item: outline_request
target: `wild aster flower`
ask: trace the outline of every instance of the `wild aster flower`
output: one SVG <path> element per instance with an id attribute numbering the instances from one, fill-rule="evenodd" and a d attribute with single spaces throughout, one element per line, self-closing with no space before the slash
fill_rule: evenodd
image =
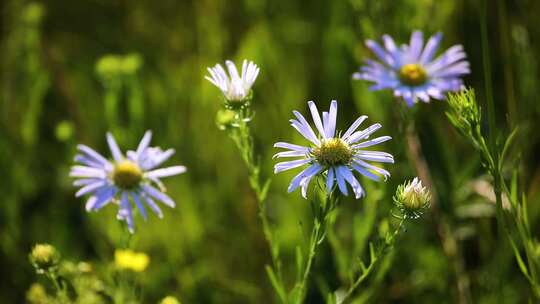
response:
<path id="1" fill-rule="evenodd" d="M 251 92 L 251 88 L 259 73 L 259 69 L 256 64 L 251 61 L 243 60 L 241 75 L 240 76 L 235 65 L 232 61 L 227 60 L 225 63 L 228 70 L 228 75 L 224 68 L 220 64 L 216 64 L 213 68 L 208 68 L 209 75 L 204 77 L 222 91 L 229 106 L 234 107 L 243 106 L 249 100 L 249 96 Z"/>
<path id="2" fill-rule="evenodd" d="M 363 121 L 367 119 L 367 116 L 361 116 L 340 136 L 336 134 L 337 101 L 333 100 L 328 112 L 322 112 L 322 121 L 316 106 L 312 100 L 308 102 L 312 117 L 319 135 L 318 137 L 302 114 L 297 111 L 292 111 L 297 118 L 290 120 L 292 126 L 304 137 L 311 142 L 312 146 L 303 146 L 282 142 L 275 143 L 274 147 L 287 149 L 288 151 L 280 152 L 274 155 L 274 158 L 291 157 L 299 157 L 299 159 L 277 163 L 274 169 L 276 173 L 307 165 L 305 169 L 293 178 L 288 188 L 289 193 L 301 186 L 302 196 L 306 198 L 309 184 L 313 177 L 319 174 L 326 174 L 326 190 L 329 192 L 333 190 L 336 181 L 339 189 L 344 195 L 348 195 L 347 182 L 351 187 L 357 199 L 365 195 L 364 190 L 353 173 L 357 172 L 375 181 L 380 181 L 382 175 L 385 180 L 391 175 L 388 171 L 368 163 L 368 161 L 387 163 L 394 163 L 393 156 L 386 152 L 363 150 L 391 139 L 390 135 L 367 140 L 375 131 L 382 127 L 378 122 L 363 130 L 356 131 Z"/>
<path id="3" fill-rule="evenodd" d="M 367 40 L 366 45 L 376 56 L 379 61 L 367 60 L 365 66 L 361 67 L 359 72 L 353 74 L 353 78 L 370 81 L 376 83 L 369 89 L 373 90 L 392 89 L 396 97 L 402 97 L 409 106 L 413 106 L 419 99 L 424 102 L 429 102 L 430 98 L 443 99 L 446 92 L 462 90 L 463 84 L 461 77 L 470 73 L 469 63 L 465 60 L 466 56 L 462 45 L 454 45 L 437 58 L 433 59 L 442 39 L 442 33 L 438 33 L 429 38 L 425 46 L 423 40 L 423 33 L 417 30 L 411 34 L 410 44 L 397 47 L 393 39 L 388 35 L 383 35 L 384 48 L 372 40 Z"/>
<path id="4" fill-rule="evenodd" d="M 431 199 L 431 193 L 427 188 L 423 186 L 421 181 L 417 176 L 411 181 L 407 182 L 397 187 L 396 193 L 393 199 L 397 207 L 400 211 L 404 217 L 413 219 L 419 217 L 429 208 Z"/>
<path id="5" fill-rule="evenodd" d="M 134 233 L 134 226 L 132 205 L 130 199 L 134 202 L 137 208 L 146 221 L 147 213 L 144 204 L 145 202 L 160 219 L 164 215 L 154 200 L 160 201 L 171 208 L 175 208 L 175 202 L 165 193 L 165 188 L 161 182 L 160 178 L 181 174 L 187 170 L 184 166 L 175 166 L 157 169 L 157 167 L 171 157 L 175 153 L 174 149 L 163 150 L 158 147 L 149 147 L 152 135 L 151 131 L 147 131 L 135 151 L 127 151 L 126 155 L 122 154 L 112 134 L 107 133 L 107 141 L 113 157 L 111 162 L 92 149 L 84 145 L 78 145 L 79 154 L 75 156 L 75 161 L 81 164 L 73 166 L 70 172 L 70 176 L 76 178 L 73 185 L 81 187 L 75 197 L 79 197 L 87 194 L 91 195 L 86 204 L 86 211 L 96 211 L 112 202 L 120 203 L 117 218 L 127 222 L 129 232 Z"/>

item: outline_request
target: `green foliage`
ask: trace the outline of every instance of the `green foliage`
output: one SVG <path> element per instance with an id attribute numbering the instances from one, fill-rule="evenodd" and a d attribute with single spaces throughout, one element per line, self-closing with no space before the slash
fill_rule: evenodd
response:
<path id="1" fill-rule="evenodd" d="M 282 302 L 339 303 L 351 291 L 346 303 L 534 303 L 540 292 L 538 273 L 540 252 L 537 234 L 540 221 L 540 174 L 538 158 L 540 106 L 538 102 L 540 38 L 537 25 L 540 3 L 534 0 L 500 1 L 483 7 L 478 1 L 429 0 L 371 1 L 210 0 L 190 1 L 78 1 L 50 0 L 39 3 L 20 0 L 4 0 L 0 5 L 2 29 L 0 36 L 0 194 L 0 299 L 7 303 L 59 303 L 108 303 L 136 298 L 145 303 L 175 303 L 165 296 L 173 295 L 183 303 L 278 303 Z M 394 155 L 396 163 L 386 168 L 393 174 L 387 183 L 362 182 L 368 195 L 362 200 L 342 198 L 324 220 L 316 222 L 309 202 L 285 191 L 293 173 L 272 176 L 272 144 L 279 140 L 303 141 L 287 124 L 293 108 L 305 113 L 305 101 L 313 99 L 324 108 L 332 98 L 340 100 L 339 130 L 363 113 L 384 126 L 383 130 L 394 138 L 383 147 Z M 431 210 L 421 218 L 402 226 L 391 216 L 394 206 L 392 198 L 398 185 L 419 174 L 408 149 L 407 128 L 400 107 L 389 91 L 370 92 L 366 83 L 351 80 L 351 75 L 369 54 L 363 42 L 388 33 L 401 43 L 417 28 L 428 34 L 444 31 L 443 47 L 463 43 L 473 72 L 463 80 L 472 89 L 415 107 L 413 115 L 416 134 L 435 188 Z M 153 129 L 155 145 L 175 147 L 177 153 L 170 162 L 188 166 L 188 174 L 165 181 L 169 194 L 179 203 L 176 209 L 166 210 L 164 218 L 136 219 L 138 231 L 131 241 L 132 249 L 147 253 L 152 261 L 142 273 L 120 272 L 113 265 L 115 248 L 126 240 L 111 205 L 98 213 L 85 213 L 83 200 L 75 198 L 68 172 L 77 143 L 84 143 L 108 155 L 103 133 L 113 131 L 123 149 L 134 149 L 145 129 Z M 229 58 L 239 64 L 246 57 L 262 67 L 247 108 L 225 110 L 220 92 L 204 79 L 205 68 Z M 35 243 L 51 242 L 64 259 L 38 276 L 27 258 Z M 493 80 L 485 82 L 485 65 Z"/>

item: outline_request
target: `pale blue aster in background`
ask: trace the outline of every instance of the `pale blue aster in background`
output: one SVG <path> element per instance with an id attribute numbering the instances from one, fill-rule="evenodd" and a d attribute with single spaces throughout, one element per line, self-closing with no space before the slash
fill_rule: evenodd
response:
<path id="1" fill-rule="evenodd" d="M 301 187 L 302 196 L 307 199 L 307 191 L 311 180 L 318 175 L 324 175 L 326 179 L 325 185 L 327 193 L 332 192 L 336 184 L 342 194 L 348 195 L 347 183 L 350 185 L 357 199 L 365 195 L 364 190 L 355 176 L 355 172 L 376 181 L 380 181 L 382 176 L 385 181 L 391 174 L 384 169 L 380 168 L 368 162 L 394 163 L 394 158 L 390 153 L 365 149 L 390 140 L 391 136 L 383 136 L 369 139 L 372 134 L 383 126 L 377 123 L 357 132 L 358 127 L 366 120 L 368 116 L 361 116 L 342 134 L 336 132 L 337 101 L 333 100 L 328 112 L 322 112 L 322 119 L 314 102 L 309 100 L 308 104 L 318 135 L 313 130 L 303 115 L 296 111 L 292 111 L 296 118 L 290 120 L 291 125 L 306 139 L 311 143 L 308 147 L 284 142 L 275 143 L 274 147 L 288 150 L 274 154 L 274 158 L 281 158 L 290 157 L 299 159 L 277 163 L 274 168 L 274 172 L 277 173 L 300 167 L 306 167 L 293 178 L 288 188 L 289 193 Z"/>
<path id="2" fill-rule="evenodd" d="M 163 213 L 154 200 L 160 201 L 171 208 L 175 207 L 175 202 L 165 193 L 165 188 L 161 182 L 160 178 L 181 174 L 187 170 L 184 166 L 175 166 L 163 168 L 157 168 L 174 154 L 174 149 L 162 150 L 158 147 L 149 147 L 152 131 L 147 131 L 135 151 L 127 151 L 126 155 L 122 154 L 114 138 L 111 133 L 107 133 L 107 142 L 113 157 L 112 161 L 107 159 L 86 145 L 77 145 L 78 153 L 75 157 L 75 161 L 81 164 L 71 167 L 70 176 L 76 178 L 74 185 L 81 188 L 77 191 L 76 196 L 90 195 L 86 203 L 86 211 L 96 211 L 113 202 L 119 204 L 117 218 L 127 223 L 130 232 L 134 233 L 134 225 L 132 204 L 133 202 L 145 220 L 147 219 L 145 204 L 159 217 L 163 218 Z"/>
<path id="3" fill-rule="evenodd" d="M 361 67 L 359 72 L 353 74 L 354 79 L 366 80 L 375 83 L 369 89 L 374 90 L 392 89 L 396 97 L 401 97 L 409 106 L 413 106 L 418 100 L 429 102 L 431 98 L 444 100 L 446 92 L 460 91 L 463 87 L 462 77 L 470 73 L 469 64 L 466 60 L 466 56 L 462 45 L 454 45 L 435 59 L 435 55 L 441 43 L 442 33 L 438 33 L 429 38 L 424 46 L 423 32 L 419 31 L 414 31 L 411 36 L 410 43 L 398 47 L 390 35 L 382 35 L 384 47 L 372 40 L 367 40 L 366 45 L 374 54 L 379 61 L 366 59 L 366 65 Z"/>

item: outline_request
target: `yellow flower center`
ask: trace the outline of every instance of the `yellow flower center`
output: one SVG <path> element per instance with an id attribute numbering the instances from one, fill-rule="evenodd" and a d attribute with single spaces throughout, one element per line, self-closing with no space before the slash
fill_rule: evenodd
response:
<path id="1" fill-rule="evenodd" d="M 125 160 L 117 164 L 116 164 L 112 173 L 112 177 L 114 184 L 120 188 L 125 189 L 131 189 L 137 186 L 141 181 L 143 176 L 143 172 L 141 170 L 138 165 L 133 162 L 128 160 Z"/>
<path id="2" fill-rule="evenodd" d="M 347 164 L 352 160 L 353 152 L 349 145 L 342 140 L 338 138 L 333 138 L 331 139 L 323 140 L 320 146 L 314 149 L 312 153 L 315 157 L 318 163 L 324 166 L 334 166 Z"/>
<path id="3" fill-rule="evenodd" d="M 402 82 L 408 85 L 413 86 L 417 86 L 421 85 L 425 83 L 427 78 L 427 73 L 425 69 L 419 64 L 404 64 L 399 71 L 399 77 Z"/>

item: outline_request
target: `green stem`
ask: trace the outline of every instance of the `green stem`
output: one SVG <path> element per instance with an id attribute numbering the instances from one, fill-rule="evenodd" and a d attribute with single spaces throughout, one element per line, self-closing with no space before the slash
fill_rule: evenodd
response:
<path id="1" fill-rule="evenodd" d="M 448 222 L 445 216 L 441 214 L 439 206 L 438 196 L 429 167 L 425 158 L 422 152 L 422 146 L 418 135 L 415 129 L 413 117 L 408 113 L 405 118 L 406 122 L 405 131 L 408 152 L 408 156 L 415 168 L 418 176 L 432 193 L 432 208 L 435 219 L 436 227 L 442 246 L 443 252 L 452 262 L 456 279 L 459 299 L 459 303 L 471 303 L 470 288 L 469 279 L 467 274 L 463 268 L 464 263 L 463 258 L 459 250 L 459 245 L 452 232 Z"/>
<path id="2" fill-rule="evenodd" d="M 54 271 L 50 271 L 47 273 L 47 277 L 52 281 L 55 288 L 57 297 L 60 303 L 69 303 L 65 289 L 60 281 L 58 274 Z"/>
<path id="3" fill-rule="evenodd" d="M 237 114 L 238 116 L 236 120 L 237 126 L 230 135 L 240 152 L 243 160 L 248 170 L 248 174 L 250 185 L 256 196 L 259 210 L 258 215 L 261 221 L 264 236 L 270 250 L 273 266 L 277 272 L 277 277 L 279 284 L 283 285 L 282 273 L 278 247 L 274 245 L 274 239 L 268 218 L 266 212 L 266 204 L 265 200 L 266 196 L 266 192 L 269 181 L 262 183 L 260 176 L 260 166 L 254 155 L 254 148 L 253 139 L 249 127 L 245 121 L 246 117 L 244 110 L 239 110 Z M 286 298 L 281 300 L 285 302 Z"/>
<path id="4" fill-rule="evenodd" d="M 360 285 L 371 273 L 380 260 L 387 252 L 386 248 L 392 247 L 395 243 L 396 238 L 399 234 L 404 223 L 406 219 L 404 216 L 400 221 L 396 229 L 391 236 L 389 240 L 378 253 L 380 253 L 371 259 L 368 267 L 364 269 L 362 273 L 350 287 L 347 291 L 345 295 L 341 300 L 341 303 L 345 303 L 349 300 L 356 290 Z"/>
<path id="5" fill-rule="evenodd" d="M 324 241 L 325 235 L 325 231 L 327 220 L 328 215 L 330 211 L 334 209 L 335 205 L 334 197 L 332 192 L 326 193 L 326 197 L 323 205 L 319 205 L 318 208 L 319 212 L 314 217 L 314 222 L 311 234 L 307 261 L 302 278 L 298 285 L 299 291 L 299 295 L 297 303 L 303 303 L 304 299 L 306 295 L 306 287 L 309 276 L 311 272 L 313 262 L 317 252 L 318 247 Z"/>

